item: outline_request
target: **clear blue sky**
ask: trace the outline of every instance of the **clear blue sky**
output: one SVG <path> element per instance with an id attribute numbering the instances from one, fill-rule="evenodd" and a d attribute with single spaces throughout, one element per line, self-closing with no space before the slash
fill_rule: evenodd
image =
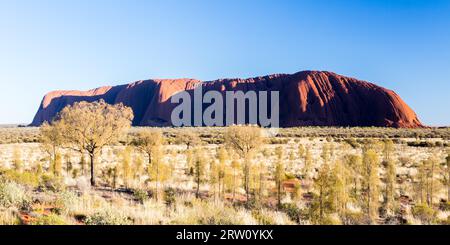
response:
<path id="1" fill-rule="evenodd" d="M 430 125 L 450 125 L 450 1 L 260 1 L 183 1 L 92 0 L 80 1 L 12 0 L 8 1 L 0 0 L 0 123 L 30 123 L 44 94 L 50 90 L 69 89 L 89 89 L 104 85 L 113 85 L 149 78 L 174 78 L 187 77 L 205 80 L 228 77 L 249 77 L 274 73 L 292 73 L 302 70 L 327 70 L 369 81 L 394 90 L 416 111 L 423 122 Z"/>

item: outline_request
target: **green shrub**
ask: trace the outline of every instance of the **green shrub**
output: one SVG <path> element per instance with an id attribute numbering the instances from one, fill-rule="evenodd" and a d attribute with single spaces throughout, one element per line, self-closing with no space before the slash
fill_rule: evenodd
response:
<path id="1" fill-rule="evenodd" d="M 360 147 L 360 144 L 353 138 L 350 138 L 343 140 L 353 148 L 356 149 Z"/>
<path id="2" fill-rule="evenodd" d="M 369 222 L 367 218 L 367 215 L 362 212 L 348 211 L 346 211 L 346 212 L 342 214 L 341 219 L 343 224 L 346 225 L 359 225 L 368 224 Z"/>
<path id="3" fill-rule="evenodd" d="M 425 147 L 430 148 L 428 147 L 433 147 L 436 145 L 432 142 L 426 141 L 415 141 L 413 142 L 408 142 L 407 145 L 411 147 Z"/>
<path id="4" fill-rule="evenodd" d="M 28 171 L 22 172 L 15 170 L 11 169 L 2 172 L 1 175 L 4 179 L 9 180 L 16 183 L 31 187 L 31 188 L 35 188 L 39 186 L 39 175 L 33 172 Z"/>
<path id="5" fill-rule="evenodd" d="M 288 180 L 293 180 L 297 179 L 295 175 L 296 174 L 290 173 L 285 173 L 285 179 Z"/>
<path id="6" fill-rule="evenodd" d="M 149 199 L 149 196 L 147 191 L 140 189 L 138 189 L 134 191 L 133 194 L 135 200 L 141 203 L 145 203 L 143 202 Z"/>
<path id="7" fill-rule="evenodd" d="M 450 201 L 443 201 L 442 203 L 441 201 L 439 208 L 443 211 L 450 211 Z"/>
<path id="8" fill-rule="evenodd" d="M 285 138 L 270 138 L 269 140 L 269 144 L 287 144 L 289 141 L 289 139 Z"/>
<path id="9" fill-rule="evenodd" d="M 447 219 L 441 220 L 440 224 L 443 225 L 450 225 L 450 216 L 448 216 Z"/>
<path id="10" fill-rule="evenodd" d="M 176 193 L 174 189 L 170 187 L 168 188 L 166 188 L 164 192 L 164 201 L 166 205 L 170 207 L 171 206 L 176 203 Z"/>
<path id="11" fill-rule="evenodd" d="M 106 210 L 99 212 L 95 213 L 92 215 L 88 215 L 84 221 L 86 225 L 127 225 L 131 224 L 131 221 L 126 216 L 119 214 L 119 213 L 112 210 Z"/>
<path id="12" fill-rule="evenodd" d="M 275 225 L 275 222 L 272 217 L 271 217 L 267 215 L 260 209 L 256 209 L 251 212 L 251 213 L 253 217 L 257 222 L 260 225 Z"/>
<path id="13" fill-rule="evenodd" d="M 39 217 L 35 220 L 30 223 L 32 225 L 67 225 L 68 223 L 64 218 L 56 214 L 52 214 L 54 213 L 47 215 L 43 215 Z"/>
<path id="14" fill-rule="evenodd" d="M 320 225 L 342 225 L 342 222 L 339 216 L 335 215 L 325 215 L 321 220 Z"/>
<path id="15" fill-rule="evenodd" d="M 430 224 L 434 222 L 436 218 L 437 214 L 437 213 L 434 209 L 430 207 L 425 204 L 416 204 L 412 209 L 412 213 L 414 217 L 420 220 L 424 223 L 426 224 Z"/>
<path id="16" fill-rule="evenodd" d="M 62 178 L 57 176 L 46 174 L 44 176 L 43 174 L 40 181 L 39 188 L 42 190 L 49 191 L 53 191 L 58 192 L 63 190 L 64 188 L 64 186 Z"/>
<path id="17" fill-rule="evenodd" d="M 300 223 L 301 217 L 301 210 L 295 204 L 291 203 L 286 203 L 281 205 L 281 210 L 285 213 L 286 213 L 289 218 L 293 221 L 297 223 Z"/>

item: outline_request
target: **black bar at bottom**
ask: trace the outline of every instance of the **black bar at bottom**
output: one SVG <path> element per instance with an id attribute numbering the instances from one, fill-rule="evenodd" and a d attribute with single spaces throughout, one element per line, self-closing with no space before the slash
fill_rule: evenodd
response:
<path id="1" fill-rule="evenodd" d="M 0 226 L 0 241 L 5 245 L 7 241 L 38 242 L 64 243 L 121 242 L 128 243 L 145 241 L 152 242 L 174 242 L 200 244 L 230 243 L 234 241 L 254 242 L 258 244 L 267 244 L 296 241 L 301 242 L 379 242 L 400 242 L 404 244 L 408 242 L 427 242 L 434 241 L 445 242 L 450 241 L 450 231 L 449 226 Z"/>

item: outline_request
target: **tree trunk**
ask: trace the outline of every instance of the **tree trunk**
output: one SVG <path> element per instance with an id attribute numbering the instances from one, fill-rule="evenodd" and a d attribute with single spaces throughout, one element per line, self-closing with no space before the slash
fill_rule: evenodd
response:
<path id="1" fill-rule="evenodd" d="M 263 192 L 263 176 L 264 175 L 260 174 L 260 179 L 258 180 L 260 180 L 258 193 L 260 201 L 262 202 Z"/>
<path id="2" fill-rule="evenodd" d="M 56 153 L 57 155 L 56 150 L 56 149 L 57 148 L 53 147 L 53 152 L 52 167 L 52 171 L 55 176 L 56 174 L 56 170 L 55 166 L 56 160 Z"/>
<path id="3" fill-rule="evenodd" d="M 450 202 L 450 155 L 448 156 L 447 157 L 447 169 L 448 173 L 447 178 L 447 194 L 448 196 L 447 201 Z"/>
<path id="4" fill-rule="evenodd" d="M 450 166 L 449 164 L 447 168 L 448 168 L 447 186 L 447 193 L 448 197 L 447 198 L 447 202 L 450 202 Z"/>
<path id="5" fill-rule="evenodd" d="M 216 202 L 216 184 L 213 184 L 213 200 L 215 204 Z"/>
<path id="6" fill-rule="evenodd" d="M 434 188 L 434 169 L 435 165 L 433 160 L 431 170 L 431 183 L 430 187 L 431 185 L 430 196 L 430 206 L 431 208 L 433 204 Z"/>
<path id="7" fill-rule="evenodd" d="M 248 173 L 246 173 L 245 181 L 245 185 L 246 199 L 247 204 L 249 201 L 249 181 L 248 177 L 249 179 Z"/>
<path id="8" fill-rule="evenodd" d="M 447 196 L 447 201 L 450 202 L 450 183 L 448 185 L 447 192 L 448 198 Z"/>
<path id="9" fill-rule="evenodd" d="M 159 187 L 159 161 L 157 162 L 156 171 L 156 186 L 155 195 L 156 201 L 158 201 Z"/>
<path id="10" fill-rule="evenodd" d="M 116 189 L 117 179 L 117 169 L 114 169 L 113 176 L 113 189 Z"/>
<path id="11" fill-rule="evenodd" d="M 246 202 L 248 205 L 249 201 L 249 168 L 248 163 L 244 163 L 246 164 L 244 167 L 244 172 L 245 170 L 244 177 L 244 186 L 246 194 Z"/>
<path id="12" fill-rule="evenodd" d="M 200 181 L 199 174 L 196 181 L 197 183 L 196 198 L 199 198 L 199 194 L 200 190 L 199 192 Z"/>
<path id="13" fill-rule="evenodd" d="M 323 188 L 321 184 L 320 188 L 319 199 L 319 216 L 321 223 L 323 220 L 324 213 L 323 206 Z"/>
<path id="14" fill-rule="evenodd" d="M 219 178 L 218 185 L 218 197 L 221 198 L 222 198 L 221 193 L 222 195 L 221 188 L 221 178 Z"/>
<path id="15" fill-rule="evenodd" d="M 371 193 L 370 184 L 367 189 L 367 207 L 369 219 L 370 224 L 372 224 L 372 220 L 371 207 Z"/>
<path id="16" fill-rule="evenodd" d="M 232 200 L 234 204 L 235 201 L 236 185 L 236 171 L 234 168 L 233 173 L 233 191 Z"/>
<path id="17" fill-rule="evenodd" d="M 90 177 L 91 186 L 96 186 L 95 172 L 94 167 L 94 161 L 95 157 L 94 153 L 91 153 L 89 154 L 90 158 L 90 169 L 91 179 Z"/>
<path id="18" fill-rule="evenodd" d="M 148 157 L 148 162 L 149 164 L 148 163 L 149 167 L 150 167 L 152 163 L 151 153 L 147 153 Z"/>
<path id="19" fill-rule="evenodd" d="M 281 204 L 281 182 L 279 181 L 277 181 L 277 197 L 278 205 L 280 208 Z"/>

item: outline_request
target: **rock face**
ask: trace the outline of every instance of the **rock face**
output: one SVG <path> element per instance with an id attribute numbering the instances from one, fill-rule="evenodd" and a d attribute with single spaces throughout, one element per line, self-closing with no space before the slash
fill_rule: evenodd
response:
<path id="1" fill-rule="evenodd" d="M 331 72 L 309 71 L 303 71 L 293 74 L 279 74 L 246 79 L 224 79 L 204 82 L 192 79 L 184 79 L 144 80 L 125 85 L 103 87 L 87 91 L 56 91 L 48 93 L 44 98 L 31 125 L 37 127 L 45 121 L 50 121 L 66 106 L 79 101 L 94 101 L 102 99 L 111 104 L 121 103 L 132 108 L 135 116 L 133 122 L 134 126 L 171 126 L 171 113 L 176 104 L 170 103 L 170 97 L 181 91 L 191 91 L 197 86 L 202 86 L 203 91 L 216 90 L 223 94 L 227 91 L 279 91 L 280 95 L 279 107 L 280 119 L 280 126 L 284 127 L 305 126 L 363 126 L 402 127 L 407 128 L 422 127 L 421 123 L 413 110 L 394 92 L 371 83 L 339 75 Z"/>

